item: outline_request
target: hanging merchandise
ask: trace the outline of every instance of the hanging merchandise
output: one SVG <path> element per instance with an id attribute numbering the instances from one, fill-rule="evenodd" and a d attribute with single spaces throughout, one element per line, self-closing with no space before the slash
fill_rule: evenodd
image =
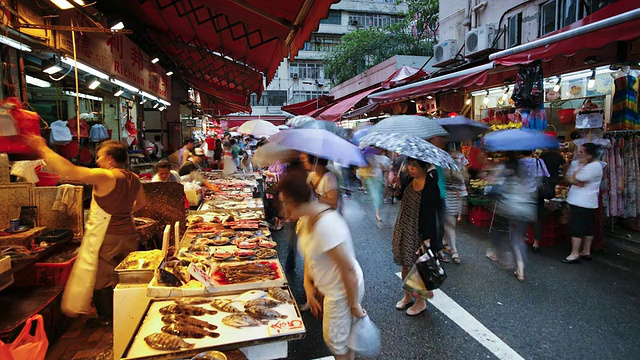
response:
<path id="1" fill-rule="evenodd" d="M 58 120 L 51 123 L 50 127 L 51 129 L 49 139 L 51 145 L 66 145 L 71 142 L 73 138 L 70 130 L 67 125 L 68 121 Z"/>
<path id="2" fill-rule="evenodd" d="M 515 103 L 515 107 L 523 108 L 538 109 L 543 102 L 544 90 L 544 81 L 542 68 L 542 64 L 540 60 L 537 60 L 528 65 L 520 65 L 516 79 L 513 92 L 512 99 Z"/>
<path id="3" fill-rule="evenodd" d="M 545 130 L 548 126 L 546 113 L 543 102 L 541 103 L 535 108 L 524 108 L 520 110 L 522 125 L 523 127 L 536 130 Z"/>
<path id="4" fill-rule="evenodd" d="M 10 153 L 14 154 L 19 153 L 29 153 L 30 151 L 28 147 L 22 144 L 20 139 L 13 136 L 23 134 L 31 134 L 40 135 L 40 116 L 35 112 L 24 110 L 18 98 L 10 97 L 0 102 L 0 153 Z"/>
<path id="5" fill-rule="evenodd" d="M 607 132 L 603 135 L 610 140 L 611 146 L 605 150 L 603 160 L 609 165 L 604 169 L 603 184 L 603 201 L 605 216 L 611 217 L 634 218 L 640 217 L 640 184 L 637 183 L 640 178 L 640 131 L 614 131 Z"/>
<path id="6" fill-rule="evenodd" d="M 583 104 L 578 111 L 576 115 L 576 129 L 599 129 L 603 127 L 604 119 L 604 113 L 603 109 L 598 107 L 596 104 L 592 103 L 591 99 L 586 99 Z"/>
<path id="7" fill-rule="evenodd" d="M 128 145 L 129 146 L 137 144 L 137 136 L 138 132 L 136 128 L 134 123 L 129 119 L 125 124 L 124 127 L 123 137 L 125 137 Z"/>
<path id="8" fill-rule="evenodd" d="M 76 117 L 70 118 L 67 125 L 71 132 L 73 137 L 76 138 L 78 137 L 78 126 L 77 121 L 78 121 Z M 89 135 L 88 126 L 87 122 L 81 118 L 80 123 L 80 138 L 88 138 Z"/>
<path id="9" fill-rule="evenodd" d="M 615 91 L 613 98 L 612 114 L 610 124 L 610 130 L 640 130 L 640 118 L 638 104 L 638 88 L 639 82 L 637 77 L 620 71 L 622 75 L 614 79 Z"/>
<path id="10" fill-rule="evenodd" d="M 91 127 L 91 129 L 89 133 L 89 139 L 91 142 L 98 143 L 109 138 L 109 136 L 107 131 L 104 125 L 100 124 L 96 124 Z"/>

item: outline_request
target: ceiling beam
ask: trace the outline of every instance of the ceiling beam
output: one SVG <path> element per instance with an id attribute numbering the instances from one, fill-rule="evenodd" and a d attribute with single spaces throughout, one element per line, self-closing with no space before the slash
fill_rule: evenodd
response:
<path id="1" fill-rule="evenodd" d="M 293 30 L 297 27 L 289 21 L 285 19 L 281 19 L 265 11 L 254 6 L 249 4 L 242 0 L 227 0 L 244 9 L 262 17 L 263 18 L 272 22 L 276 24 L 284 27 L 290 30 Z"/>
<path id="2" fill-rule="evenodd" d="M 295 20 L 294 24 L 294 28 L 291 29 L 284 43 L 290 52 L 290 46 L 294 39 L 301 24 L 307 16 L 314 4 L 315 0 L 305 0 L 301 7 L 301 8 Z"/>

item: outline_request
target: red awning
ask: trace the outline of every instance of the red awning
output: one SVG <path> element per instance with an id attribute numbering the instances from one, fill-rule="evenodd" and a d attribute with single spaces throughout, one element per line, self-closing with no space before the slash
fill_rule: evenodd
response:
<path id="1" fill-rule="evenodd" d="M 138 18 L 156 33 L 167 34 L 174 38 L 189 44 L 197 44 L 220 56 L 226 56 L 255 69 L 265 74 L 267 83 L 272 79 L 283 58 L 296 56 L 313 31 L 317 30 L 321 19 L 327 17 L 330 5 L 339 0 L 297 0 L 279 1 L 276 5 L 272 2 L 260 0 L 218 0 L 214 1 L 196 0 L 183 1 L 173 0 L 140 0 L 126 4 L 133 8 Z"/>
<path id="2" fill-rule="evenodd" d="M 322 96 L 318 98 L 305 101 L 284 106 L 281 107 L 281 110 L 296 115 L 304 115 L 308 113 L 319 109 L 327 105 L 333 101 L 333 96 Z"/>
<path id="3" fill-rule="evenodd" d="M 208 95 L 218 108 L 223 107 L 233 111 L 231 112 L 251 112 L 251 107 L 247 102 L 247 98 L 243 95 L 222 91 L 216 88 L 207 82 L 191 78 L 184 79 L 193 85 L 193 87 L 200 92 Z"/>
<path id="4" fill-rule="evenodd" d="M 370 100 L 381 103 L 386 102 L 400 101 L 425 95 L 432 94 L 442 91 L 463 88 L 475 85 L 483 85 L 487 79 L 490 70 L 495 66 L 492 62 L 484 65 L 479 66 L 444 75 L 420 81 L 395 88 L 377 93 L 369 96 Z"/>
<path id="5" fill-rule="evenodd" d="M 420 79 L 429 75 L 421 69 L 409 66 L 403 66 L 396 70 L 388 79 L 384 80 L 381 84 L 381 88 L 388 89 L 406 84 Z"/>
<path id="6" fill-rule="evenodd" d="M 570 25 L 534 41 L 502 51 L 490 55 L 490 60 L 500 64 L 508 66 L 520 64 L 526 64 L 539 59 L 545 61 L 549 61 L 558 55 L 571 56 L 583 49 L 598 49 L 612 42 L 633 40 L 640 37 L 640 11 L 638 0 L 620 0 Z"/>
<path id="7" fill-rule="evenodd" d="M 355 105 L 374 91 L 379 90 L 381 87 L 374 87 L 376 88 L 369 89 L 342 99 L 340 99 L 334 104 L 330 106 L 325 110 L 315 117 L 318 119 L 332 121 L 337 121 L 341 119 L 342 115 L 346 112 L 350 111 L 354 105 Z"/>
<path id="8" fill-rule="evenodd" d="M 345 113 L 342 116 L 343 119 L 350 119 L 361 116 L 374 111 L 377 110 L 380 105 L 379 103 L 370 103 L 372 104 L 368 104 L 361 107 Z"/>

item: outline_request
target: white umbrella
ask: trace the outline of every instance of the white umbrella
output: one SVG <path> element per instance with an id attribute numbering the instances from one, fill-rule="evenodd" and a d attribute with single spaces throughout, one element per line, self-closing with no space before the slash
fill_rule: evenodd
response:
<path id="1" fill-rule="evenodd" d="M 448 136 L 447 131 L 434 120 L 422 116 L 414 115 L 398 115 L 396 116 L 392 116 L 377 123 L 371 130 L 372 132 L 389 133 L 412 135 L 424 139 L 429 139 L 438 136 Z"/>
<path id="2" fill-rule="evenodd" d="M 269 138 L 269 142 L 275 144 L 322 158 L 343 164 L 348 164 L 358 166 L 366 166 L 367 164 L 363 157 L 359 148 L 342 138 L 326 130 L 320 129 L 290 129 L 274 135 Z"/>
<path id="3" fill-rule="evenodd" d="M 268 143 L 255 150 L 255 152 L 253 155 L 253 162 L 261 166 L 265 166 L 269 165 L 277 160 L 280 160 L 286 162 L 294 159 L 298 157 L 298 152 L 287 147 L 271 143 Z"/>
<path id="4" fill-rule="evenodd" d="M 285 125 L 279 125 L 276 127 L 280 130 L 285 130 L 289 129 L 289 126 Z"/>
<path id="5" fill-rule="evenodd" d="M 258 137 L 267 137 L 279 132 L 279 129 L 275 125 L 270 122 L 257 119 L 259 120 L 251 120 L 244 123 L 239 127 L 237 131 L 242 134 L 251 135 Z"/>

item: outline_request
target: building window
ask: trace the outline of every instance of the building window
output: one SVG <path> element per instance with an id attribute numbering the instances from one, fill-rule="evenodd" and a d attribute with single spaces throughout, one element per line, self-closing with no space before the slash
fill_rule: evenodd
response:
<path id="1" fill-rule="evenodd" d="M 320 20 L 320 24 L 322 24 L 341 25 L 342 21 L 342 12 L 337 10 L 330 10 L 327 18 L 323 19 Z"/>
<path id="2" fill-rule="evenodd" d="M 543 36 L 569 25 L 577 21 L 607 5 L 609 3 L 593 0 L 551 0 L 541 5 L 540 18 L 540 35 Z"/>
<path id="3" fill-rule="evenodd" d="M 257 100 L 257 96 L 254 92 L 250 97 L 250 102 L 251 106 L 282 106 L 286 103 L 287 99 L 287 91 L 285 90 L 279 91 L 281 90 L 272 90 L 268 91 L 263 92 L 259 102 Z"/>
<path id="4" fill-rule="evenodd" d="M 391 15 L 382 14 L 364 13 L 350 13 L 349 16 L 349 26 L 356 26 L 360 28 L 381 27 L 385 27 L 393 24 L 399 21 L 399 17 Z"/>
<path id="5" fill-rule="evenodd" d="M 508 18 L 507 35 L 507 49 L 521 44 L 522 24 L 522 12 Z"/>
<path id="6" fill-rule="evenodd" d="M 290 103 L 297 103 L 314 99 L 316 99 L 324 95 L 328 95 L 330 93 L 327 91 L 293 91 L 293 97 Z"/>
<path id="7" fill-rule="evenodd" d="M 341 36 L 337 35 L 321 34 L 312 34 L 309 41 L 304 43 L 303 50 L 310 51 L 327 51 L 334 47 L 338 46 L 341 42 Z"/>
<path id="8" fill-rule="evenodd" d="M 318 62 L 293 62 L 289 64 L 289 72 L 290 78 L 311 79 L 324 79 L 324 71 L 323 64 Z"/>

